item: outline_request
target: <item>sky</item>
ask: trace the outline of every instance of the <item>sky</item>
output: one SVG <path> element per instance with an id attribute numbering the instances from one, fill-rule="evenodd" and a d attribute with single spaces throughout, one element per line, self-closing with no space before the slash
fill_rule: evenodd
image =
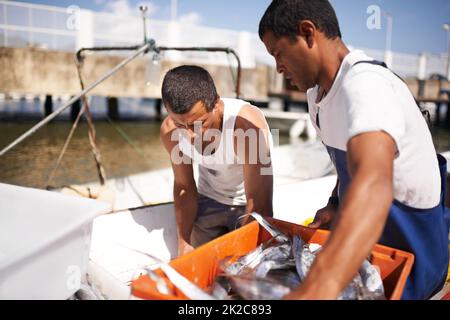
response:
<path id="1" fill-rule="evenodd" d="M 436 54 L 445 53 L 449 50 L 449 31 L 443 31 L 443 23 L 450 23 L 450 0 L 331 0 L 338 17 L 344 41 L 349 45 L 356 47 L 384 50 L 386 46 L 387 30 L 387 20 L 385 15 L 380 15 L 381 19 L 377 20 L 376 11 L 367 11 L 375 5 L 382 13 L 387 11 L 392 17 L 392 51 L 416 54 L 423 53 L 432 53 Z M 210 27 L 253 32 L 257 33 L 259 21 L 271 0 L 178 0 L 177 20 Z M 83 9 L 121 14 L 137 15 L 139 4 L 145 3 L 149 8 L 148 17 L 157 20 L 169 20 L 171 16 L 171 0 L 149 0 L 145 1 L 131 0 L 29 0 L 20 2 L 29 2 L 64 7 L 76 5 Z"/>

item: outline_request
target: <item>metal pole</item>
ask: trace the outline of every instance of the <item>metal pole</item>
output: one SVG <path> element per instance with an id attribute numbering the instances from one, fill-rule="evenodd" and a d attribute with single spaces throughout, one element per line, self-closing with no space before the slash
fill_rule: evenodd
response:
<path id="1" fill-rule="evenodd" d="M 8 25 L 7 16 L 7 9 L 8 7 L 6 3 L 4 3 L 3 6 L 3 13 L 4 24 L 7 25 Z M 8 34 L 7 29 L 4 29 L 4 46 L 7 47 L 8 45 L 8 40 L 7 42 L 8 37 Z"/>
<path id="2" fill-rule="evenodd" d="M 177 19 L 177 0 L 171 0 L 171 21 L 176 21 Z"/>
<path id="3" fill-rule="evenodd" d="M 31 28 L 33 27 L 32 16 L 32 10 L 30 7 L 28 10 L 29 27 Z M 33 34 L 30 30 L 29 35 L 29 45 L 32 46 L 33 46 Z"/>
<path id="4" fill-rule="evenodd" d="M 45 118 L 37 124 L 23 134 L 6 147 L 0 151 L 0 156 L 2 156 L 7 152 L 16 146 L 37 131 L 42 127 L 48 123 L 79 99 L 96 87 L 96 86 L 110 77 L 127 64 L 138 56 L 146 51 L 151 47 L 151 43 L 146 43 L 134 54 L 128 58 L 123 61 L 105 74 L 99 79 L 90 85 L 85 89 L 71 99 L 64 105 Z"/>
<path id="5" fill-rule="evenodd" d="M 447 61 L 447 78 L 450 82 L 450 30 L 447 30 L 448 38 L 448 44 Z"/>
<path id="6" fill-rule="evenodd" d="M 392 67 L 392 39 L 392 35 L 393 19 L 392 15 L 388 12 L 383 12 L 383 13 L 387 20 L 386 42 L 385 47 L 385 58 L 384 56 L 385 63 L 389 66 L 387 67 Z"/>
<path id="7" fill-rule="evenodd" d="M 448 24 L 444 24 L 443 28 L 447 33 L 448 40 L 447 57 L 447 73 L 446 75 L 448 80 L 450 81 L 450 24 L 446 23 Z"/>
<path id="8" fill-rule="evenodd" d="M 390 52 L 391 51 L 392 43 L 392 34 L 393 18 L 391 14 L 389 13 L 384 13 L 386 14 L 387 22 L 387 26 L 386 45 L 386 51 Z"/>
<path id="9" fill-rule="evenodd" d="M 146 13 L 148 9 L 148 7 L 144 5 L 141 5 L 139 8 L 141 12 L 143 20 L 143 29 L 144 41 L 146 44 L 147 40 L 146 21 Z"/>

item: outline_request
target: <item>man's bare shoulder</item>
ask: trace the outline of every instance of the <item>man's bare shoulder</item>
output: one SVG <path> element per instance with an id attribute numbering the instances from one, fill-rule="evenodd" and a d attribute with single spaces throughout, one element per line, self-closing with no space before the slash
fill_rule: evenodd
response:
<path id="1" fill-rule="evenodd" d="M 176 127 L 174 123 L 170 117 L 168 115 L 163 121 L 160 128 L 160 133 L 161 137 L 165 136 L 170 133 L 174 130 L 176 129 Z"/>
<path id="2" fill-rule="evenodd" d="M 166 149 L 170 152 L 175 145 L 177 145 L 177 141 L 173 141 L 172 136 L 175 130 L 177 129 L 172 120 L 170 117 L 166 117 L 163 121 L 160 128 L 160 138 L 162 142 Z"/>
<path id="3" fill-rule="evenodd" d="M 241 109 L 236 119 L 235 129 L 247 129 L 256 127 L 266 129 L 267 127 L 267 122 L 263 113 L 259 108 L 255 106 L 250 104 L 245 104 Z"/>

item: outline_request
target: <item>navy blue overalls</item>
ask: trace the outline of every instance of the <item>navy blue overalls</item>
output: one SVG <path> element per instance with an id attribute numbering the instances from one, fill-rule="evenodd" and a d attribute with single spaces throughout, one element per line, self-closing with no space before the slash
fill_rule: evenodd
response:
<path id="1" fill-rule="evenodd" d="M 438 155 L 441 177 L 441 201 L 439 205 L 430 209 L 417 209 L 409 207 L 396 200 L 392 204 L 386 224 L 379 243 L 391 247 L 415 254 L 415 260 L 403 292 L 402 299 L 406 300 L 417 299 L 427 299 L 439 291 L 445 282 L 447 275 L 449 259 L 449 253 L 448 248 L 449 240 L 448 236 L 449 230 L 444 217 L 446 211 L 445 204 L 446 188 L 447 162 L 444 157 Z M 338 193 L 341 201 L 345 196 L 350 181 L 350 177 L 347 170 L 347 163 L 346 152 L 326 146 L 331 159 L 337 171 L 339 179 Z M 379 61 L 363 61 L 365 62 L 380 65 Z M 319 120 L 317 124 L 320 128 Z"/>

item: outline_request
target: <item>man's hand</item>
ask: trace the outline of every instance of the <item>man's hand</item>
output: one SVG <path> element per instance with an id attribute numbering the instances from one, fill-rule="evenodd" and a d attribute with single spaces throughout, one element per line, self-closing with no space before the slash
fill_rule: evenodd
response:
<path id="1" fill-rule="evenodd" d="M 369 132 L 354 137 L 349 141 L 347 150 L 349 172 L 351 180 L 345 196 L 339 206 L 339 216 L 334 218 L 333 229 L 327 242 L 317 256 L 302 284 L 291 294 L 284 298 L 289 299 L 336 299 L 351 281 L 381 236 L 394 198 L 393 193 L 393 169 L 396 150 L 396 144 L 389 134 L 382 132 Z"/>
<path id="2" fill-rule="evenodd" d="M 182 239 L 179 239 L 178 244 L 178 255 L 179 257 L 187 254 L 193 251 L 195 249 L 191 245 Z"/>
<path id="3" fill-rule="evenodd" d="M 308 227 L 311 228 L 318 229 L 320 228 L 329 230 L 336 214 L 338 209 L 337 205 L 329 204 L 328 205 L 321 209 L 317 211 L 317 212 L 313 221 Z"/>
<path id="4" fill-rule="evenodd" d="M 238 224 L 239 228 L 244 226 L 254 221 L 255 221 L 253 217 L 251 215 L 247 214 L 238 220 Z"/>

